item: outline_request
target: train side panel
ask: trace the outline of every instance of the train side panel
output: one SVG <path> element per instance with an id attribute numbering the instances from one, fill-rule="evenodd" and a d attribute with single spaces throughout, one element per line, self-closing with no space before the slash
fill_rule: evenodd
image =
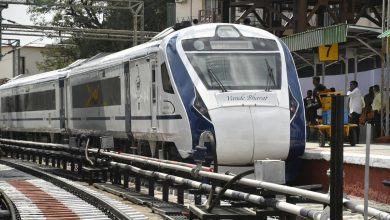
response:
<path id="1" fill-rule="evenodd" d="M 9 102 L 10 101 L 6 98 L 12 96 L 12 89 L 5 89 L 0 91 L 0 95 L 1 103 L 0 101 L 1 109 L 0 108 L 1 116 L 0 121 L 1 119 L 1 124 L 0 126 L 3 130 L 10 127 L 12 122 L 11 120 L 12 116 L 12 112 L 7 111 L 6 109 Z"/>
<path id="2" fill-rule="evenodd" d="M 2 107 L 1 111 L 3 123 L 1 127 L 8 128 L 8 130 L 20 131 L 43 132 L 59 132 L 61 127 L 60 122 L 60 95 L 59 81 L 51 81 L 42 83 L 26 85 L 5 90 L 2 91 Z"/>
<path id="3" fill-rule="evenodd" d="M 100 135 L 111 135 L 124 138 L 126 137 L 125 128 L 125 100 L 124 85 L 123 64 L 105 68 L 101 68 L 87 72 L 72 75 L 68 78 L 67 87 L 67 93 L 68 97 L 67 104 L 67 109 L 68 125 L 73 134 L 82 133 Z"/>

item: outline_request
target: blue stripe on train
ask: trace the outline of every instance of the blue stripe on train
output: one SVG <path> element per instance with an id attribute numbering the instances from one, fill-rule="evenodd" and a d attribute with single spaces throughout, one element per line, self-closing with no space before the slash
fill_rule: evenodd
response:
<path id="1" fill-rule="evenodd" d="M 305 145 L 305 125 L 304 106 L 300 87 L 298 77 L 293 59 L 289 50 L 285 44 L 281 42 L 284 51 L 287 71 L 288 84 L 292 94 L 297 100 L 299 104 L 296 115 L 293 119 L 290 124 L 290 149 L 288 157 L 289 159 L 296 158 L 304 153 Z"/>
<path id="2" fill-rule="evenodd" d="M 286 164 L 285 168 L 286 180 L 288 183 L 294 181 L 299 173 L 300 168 L 302 165 L 302 160 L 297 157 L 304 153 L 305 145 L 305 120 L 303 100 L 294 61 L 289 50 L 285 44 L 281 41 L 280 41 L 283 47 L 285 58 L 287 70 L 287 75 L 289 88 L 292 94 L 299 103 L 299 107 L 294 118 L 290 123 L 290 148 L 288 157 L 285 162 Z"/>
<path id="3" fill-rule="evenodd" d="M 212 124 L 204 118 L 199 112 L 194 109 L 193 105 L 195 98 L 195 87 L 192 81 L 186 68 L 181 60 L 176 48 L 177 36 L 170 38 L 166 49 L 169 65 L 171 69 L 173 78 L 184 106 L 186 110 L 189 120 L 191 131 L 192 137 L 193 147 L 199 144 L 199 139 L 200 135 L 203 131 L 208 130 L 214 132 L 214 128 Z"/>

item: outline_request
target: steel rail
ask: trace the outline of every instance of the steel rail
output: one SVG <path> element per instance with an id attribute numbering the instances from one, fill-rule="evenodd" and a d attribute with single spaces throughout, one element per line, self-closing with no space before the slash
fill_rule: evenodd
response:
<path id="1" fill-rule="evenodd" d="M 120 210 L 110 204 L 106 201 L 80 188 L 78 188 L 69 183 L 62 180 L 63 179 L 56 176 L 22 164 L 13 162 L 8 160 L 0 159 L 0 163 L 4 164 L 8 166 L 13 167 L 17 169 L 33 175 L 42 178 L 55 184 L 56 185 L 60 186 L 68 191 L 70 191 L 75 194 L 87 201 L 98 205 L 94 205 L 103 211 L 107 211 L 111 213 L 117 219 L 123 219 L 127 220 L 133 219 L 128 217 L 126 213 L 124 213 Z"/>
<path id="2" fill-rule="evenodd" d="M 16 220 L 17 218 L 17 212 L 13 203 L 3 190 L 0 189 L 0 194 L 2 197 L 4 201 L 5 202 L 10 214 L 11 220 Z"/>
<path id="3" fill-rule="evenodd" d="M 319 193 L 293 187 L 278 184 L 255 180 L 245 178 L 241 178 L 237 183 L 247 186 L 257 188 L 261 188 L 285 194 L 299 196 L 323 203 L 328 204 L 330 203 L 330 199 L 328 194 Z M 153 160 L 149 158 L 141 157 L 134 155 L 124 155 L 116 153 L 110 152 L 99 152 L 101 155 L 124 160 L 131 161 L 148 165 L 168 169 L 189 173 L 193 173 L 193 168 L 183 166 L 174 164 L 168 164 L 160 161 Z M 227 182 L 231 180 L 234 176 L 227 175 L 218 173 L 213 173 L 208 171 L 200 170 L 198 173 L 199 176 L 223 181 Z M 360 205 L 350 200 L 343 198 L 343 205 L 347 208 L 358 213 L 363 214 L 364 212 L 364 205 Z M 390 214 L 373 208 L 368 208 L 368 215 L 377 219 L 386 220 L 390 220 Z M 31 142 L 27 141 L 20 141 L 5 139 L 0 139 L 0 141 L 8 141 L 14 143 L 22 143 L 27 144 L 26 142 L 30 143 L 34 143 L 39 146 L 52 145 L 52 144 Z M 90 149 L 87 151 L 94 153 L 98 153 L 98 149 Z"/>
<path id="4" fill-rule="evenodd" d="M 235 199 L 239 199 L 255 204 L 260 205 L 264 205 L 270 207 L 298 216 L 305 217 L 313 219 L 320 219 L 322 212 L 320 211 L 315 211 L 289 203 L 277 200 L 278 199 L 271 199 L 265 198 L 261 196 L 228 189 L 224 192 L 221 192 L 226 196 Z M 189 186 L 193 188 L 200 189 L 209 192 L 212 190 L 213 186 L 209 184 L 204 183 L 176 176 L 155 171 L 143 170 L 139 168 L 134 166 L 116 162 L 110 162 L 111 166 L 129 170 L 132 172 L 149 177 L 155 177 L 164 180 L 168 180 L 178 184 L 181 184 Z M 215 187 L 215 192 L 220 193 L 223 188 L 221 187 Z M 102 162 L 103 160 L 99 159 L 98 161 Z"/>
<path id="5" fill-rule="evenodd" d="M 0 138 L 0 143 L 5 143 L 23 145 L 34 146 L 38 146 L 46 148 L 58 149 L 73 150 L 78 150 L 82 151 L 85 149 L 81 148 L 71 147 L 69 145 L 65 144 L 56 144 L 52 143 L 34 142 L 30 141 L 16 140 L 6 139 Z"/>
<path id="6" fill-rule="evenodd" d="M 76 155 L 71 153 L 60 151 L 56 151 L 44 149 L 39 149 L 24 147 L 19 146 L 2 144 L 0 142 L 0 147 L 2 146 L 8 148 L 10 148 L 18 150 L 31 151 L 35 153 L 39 153 L 46 154 L 54 155 L 65 156 L 69 158 L 83 159 L 84 157 L 80 155 Z"/>
<path id="7" fill-rule="evenodd" d="M 49 148 L 70 150 L 83 151 L 86 149 L 82 147 L 80 148 L 70 147 L 70 146 L 66 144 L 62 144 L 46 143 L 40 142 L 24 141 L 20 140 L 4 139 L 0 138 L 0 143 L 2 142 L 6 143 L 17 144 L 35 146 L 45 147 Z M 151 160 L 153 161 L 176 165 L 183 166 L 191 168 L 195 168 L 197 166 L 193 164 L 192 164 L 174 161 L 164 160 L 137 155 L 131 154 L 121 153 L 122 156 L 131 157 L 136 157 L 145 160 Z M 203 166 L 201 169 L 204 171 L 208 171 L 212 172 L 213 170 L 212 168 Z M 91 148 L 87 150 L 91 151 Z"/>
<path id="8" fill-rule="evenodd" d="M 237 181 L 237 183 L 247 186 L 257 188 L 261 188 L 285 194 L 299 196 L 323 203 L 330 204 L 330 198 L 328 194 L 325 194 L 311 191 L 288 186 L 256 180 L 246 178 L 243 178 Z M 193 172 L 193 169 L 187 167 L 174 165 L 142 158 L 142 159 L 137 157 L 119 154 L 111 152 L 100 152 L 102 155 L 124 160 L 127 160 L 152 166 L 179 171 L 190 173 Z M 234 176 L 227 175 L 218 173 L 214 173 L 200 170 L 198 173 L 199 176 L 223 181 L 227 182 L 234 178 Z M 360 205 L 350 200 L 343 198 L 343 205 L 347 208 L 353 211 L 363 214 L 364 212 L 364 205 Z M 377 219 L 386 220 L 390 220 L 390 214 L 373 208 L 368 208 L 368 215 Z M 89 149 L 90 152 L 96 153 L 99 151 L 95 149 Z"/>

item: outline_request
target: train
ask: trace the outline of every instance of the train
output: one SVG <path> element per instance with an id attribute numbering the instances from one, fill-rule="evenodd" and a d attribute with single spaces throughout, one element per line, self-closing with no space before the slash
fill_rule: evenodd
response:
<path id="1" fill-rule="evenodd" d="M 279 38 L 268 32 L 258 28 L 237 24 L 214 23 L 190 26 L 176 31 L 166 31 L 151 41 L 125 50 L 110 54 L 100 54 L 88 59 L 79 60 L 65 68 L 35 75 L 21 75 L 0 86 L 1 109 L 0 120 L 0 133 L 3 137 L 25 139 L 44 139 L 49 142 L 58 142 L 65 137 L 83 135 L 92 139 L 107 136 L 113 137 L 116 145 L 126 148 L 135 147 L 134 143 L 141 143 L 144 154 L 155 156 L 157 150 L 164 149 L 169 159 L 191 160 L 203 132 L 211 132 L 215 141 L 213 150 L 210 144 L 206 146 L 206 156 L 214 156 L 220 165 L 243 166 L 253 164 L 254 160 L 269 159 L 287 160 L 296 158 L 303 154 L 305 147 L 305 118 L 301 91 L 296 69 L 289 49 Z"/>

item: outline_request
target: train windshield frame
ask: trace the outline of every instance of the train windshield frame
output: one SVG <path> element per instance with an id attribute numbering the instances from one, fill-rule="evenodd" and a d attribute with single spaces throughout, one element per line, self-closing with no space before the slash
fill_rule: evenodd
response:
<path id="1" fill-rule="evenodd" d="M 235 40 L 229 39 L 223 40 L 205 39 L 192 39 L 183 41 L 183 48 L 189 61 L 207 89 L 212 90 L 220 90 L 224 91 L 229 90 L 281 90 L 281 57 L 280 52 L 275 41 L 267 39 L 254 38 L 250 39 L 239 39 Z"/>

